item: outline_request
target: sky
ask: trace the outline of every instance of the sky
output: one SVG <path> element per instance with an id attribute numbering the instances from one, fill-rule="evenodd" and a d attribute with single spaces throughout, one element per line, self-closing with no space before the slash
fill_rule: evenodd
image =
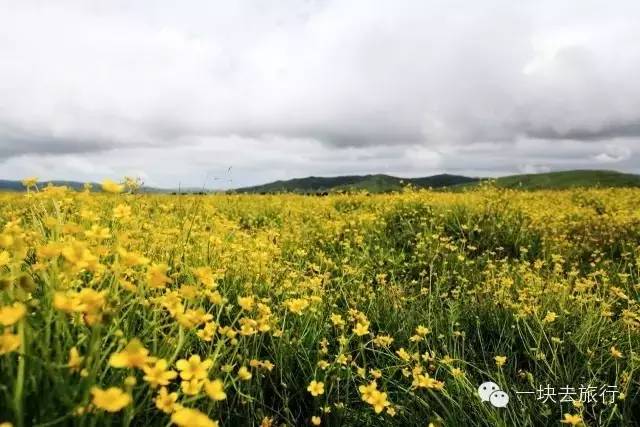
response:
<path id="1" fill-rule="evenodd" d="M 640 3 L 636 1 L 555 1 L 305 0 L 203 1 L 126 0 L 60 1 L 0 0 L 0 179 L 32 177 L 89 181 L 138 175 L 149 186 L 231 188 L 296 177 L 380 173 L 409 177 L 446 173 L 489 176 L 573 169 L 608 169 L 640 173 Z"/>

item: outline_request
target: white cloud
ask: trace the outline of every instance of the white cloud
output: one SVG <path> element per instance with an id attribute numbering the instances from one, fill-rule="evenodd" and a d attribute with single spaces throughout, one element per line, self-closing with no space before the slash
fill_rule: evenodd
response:
<path id="1" fill-rule="evenodd" d="M 240 0 L 232 2 L 196 1 L 188 5 L 159 0 L 134 2 L 49 2 L 0 0 L 0 162 L 4 176 L 39 173 L 69 178 L 99 179 L 99 175 L 135 171 L 163 185 L 185 181 L 194 186 L 205 171 L 233 164 L 245 169 L 237 180 L 248 183 L 300 175 L 387 172 L 410 176 L 442 171 L 491 174 L 607 164 L 633 171 L 640 133 L 640 81 L 636 76 L 640 63 L 640 29 L 633 18 L 640 15 L 640 3 L 632 1 L 513 2 L 496 0 L 459 4 L 430 1 L 288 1 L 273 3 Z"/>

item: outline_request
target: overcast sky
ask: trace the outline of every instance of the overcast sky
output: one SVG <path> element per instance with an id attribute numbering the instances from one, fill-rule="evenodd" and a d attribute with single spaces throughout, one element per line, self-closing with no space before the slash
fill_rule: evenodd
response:
<path id="1" fill-rule="evenodd" d="M 385 173 L 409 177 L 445 172 L 480 176 L 593 167 L 640 173 L 640 1 L 624 1 L 424 1 L 327 0 L 181 1 L 58 1 L 0 0 L 0 178 L 12 179 L 35 175 L 43 179 L 99 180 L 130 175 L 140 176 L 150 185 L 167 187 L 184 186 L 232 187 L 311 175 Z"/>

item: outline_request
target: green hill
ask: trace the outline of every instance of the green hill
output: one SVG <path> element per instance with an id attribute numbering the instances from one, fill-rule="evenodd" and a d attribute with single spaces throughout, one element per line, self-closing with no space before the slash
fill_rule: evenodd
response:
<path id="1" fill-rule="evenodd" d="M 530 190 L 543 189 L 566 189 L 578 187 L 600 187 L 604 188 L 615 187 L 640 187 L 640 175 L 603 170 L 573 170 L 567 171 L 532 174 L 515 175 L 502 177 L 492 180 L 498 187 Z M 479 182 L 469 183 L 456 186 L 456 188 L 469 188 L 478 185 L 485 180 Z"/>
<path id="2" fill-rule="evenodd" d="M 371 193 L 378 193 L 396 191 L 409 184 L 417 188 L 429 188 L 449 190 L 459 190 L 473 188 L 483 183 L 490 182 L 499 187 L 529 190 L 544 189 L 565 189 L 579 187 L 640 187 L 640 175 L 603 170 L 573 170 L 567 171 L 533 174 L 514 175 L 496 178 L 481 179 L 455 175 L 444 174 L 418 178 L 402 178 L 379 174 L 375 175 L 326 177 L 310 177 L 279 181 L 257 186 L 241 188 L 233 191 L 240 193 L 279 193 L 284 192 L 303 193 L 317 193 L 347 191 L 367 191 Z"/>
<path id="3" fill-rule="evenodd" d="M 380 174 L 375 175 L 326 177 L 311 177 L 272 182 L 267 184 L 242 188 L 234 191 L 241 193 L 276 193 L 283 192 L 306 193 L 315 193 L 345 191 L 367 191 L 373 193 L 379 193 L 399 190 L 408 185 L 421 188 L 439 188 L 475 182 L 479 179 L 455 175 L 444 174 L 418 178 L 402 178 Z"/>

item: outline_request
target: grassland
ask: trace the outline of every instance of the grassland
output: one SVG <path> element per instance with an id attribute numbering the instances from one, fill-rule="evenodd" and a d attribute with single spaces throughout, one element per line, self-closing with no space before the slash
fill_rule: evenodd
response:
<path id="1" fill-rule="evenodd" d="M 472 191 L 449 193 L 422 190 L 380 195 L 331 195 L 327 197 L 231 195 L 181 196 L 125 193 L 120 185 L 110 183 L 104 188 L 116 194 L 75 192 L 53 187 L 0 196 L 0 420 L 18 426 L 177 425 L 182 426 L 249 425 L 548 426 L 566 425 L 631 426 L 640 423 L 639 377 L 640 323 L 640 218 L 638 189 L 581 189 L 528 192 L 482 186 Z M 512 398 L 505 408 L 496 408 L 478 397 L 477 386 L 493 380 Z M 595 401 L 581 401 L 580 388 L 595 387 Z M 560 402 L 561 387 L 574 387 L 573 399 Z M 608 385 L 618 393 L 601 397 Z M 540 387 L 546 387 L 546 400 L 538 397 Z"/>

